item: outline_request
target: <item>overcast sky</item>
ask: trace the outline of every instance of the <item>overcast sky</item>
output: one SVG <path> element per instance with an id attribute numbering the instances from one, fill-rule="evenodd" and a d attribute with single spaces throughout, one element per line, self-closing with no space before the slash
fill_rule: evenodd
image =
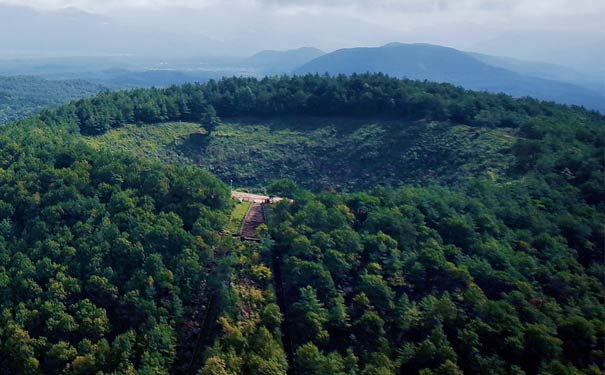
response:
<path id="1" fill-rule="evenodd" d="M 27 6 L 42 10 L 54 10 L 70 7 L 105 16 L 122 24 L 188 35 L 203 35 L 218 41 L 229 41 L 243 54 L 262 49 L 285 49 L 306 46 L 314 46 L 328 51 L 344 47 L 378 45 L 390 42 L 426 42 L 447 45 L 457 48 L 537 60 L 580 59 L 584 57 L 569 56 L 584 50 L 605 47 L 601 42 L 605 42 L 605 0 L 0 0 L 0 4 Z"/>
<path id="2" fill-rule="evenodd" d="M 36 8 L 51 9 L 74 7 L 87 11 L 116 15 L 142 10 L 147 11 L 181 7 L 203 10 L 214 10 L 221 8 L 228 10 L 244 10 L 251 11 L 253 15 L 260 11 L 267 13 L 290 15 L 302 15 L 317 14 L 348 17 L 382 25 L 391 29 L 407 31 L 418 27 L 467 22 L 503 29 L 524 27 L 551 28 L 586 31 L 587 30 L 605 32 L 601 22 L 605 17 L 605 0 L 600 0 L 0 0 L 0 3 L 31 6 Z"/>

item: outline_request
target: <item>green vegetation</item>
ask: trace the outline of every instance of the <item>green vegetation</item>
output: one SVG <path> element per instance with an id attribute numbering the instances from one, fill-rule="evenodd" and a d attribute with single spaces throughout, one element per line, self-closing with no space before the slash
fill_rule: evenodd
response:
<path id="1" fill-rule="evenodd" d="M 271 210 L 269 226 L 283 276 L 284 300 L 295 358 L 294 365 L 299 373 L 336 374 L 348 373 L 497 374 L 532 374 L 573 373 L 600 374 L 603 358 L 605 308 L 603 304 L 603 213 L 584 201 L 577 192 L 564 198 L 555 190 L 534 190 L 545 181 L 534 175 L 526 181 L 503 185 L 477 180 L 459 191 L 440 187 L 426 188 L 377 189 L 366 193 L 344 194 L 296 192 L 294 205 L 281 204 Z M 565 202 L 573 198 L 574 206 Z"/>
<path id="2" fill-rule="evenodd" d="M 280 344 L 279 326 L 281 318 L 270 283 L 271 272 L 261 254 L 269 254 L 258 244 L 246 244 L 222 234 L 233 205 L 228 187 L 206 172 L 190 166 L 164 165 L 131 154 L 94 149 L 63 127 L 50 127 L 34 118 L 0 129 L 0 374 L 189 374 L 203 367 L 202 373 L 215 373 L 212 366 L 221 366 L 211 354 L 217 348 L 231 344 L 246 368 L 286 368 L 285 354 Z"/>
<path id="3" fill-rule="evenodd" d="M 577 374 L 602 374 L 605 357 L 605 300 L 603 296 L 605 232 L 605 119 L 597 113 L 524 99 L 468 92 L 446 85 L 398 80 L 379 75 L 331 78 L 318 76 L 264 79 L 231 79 L 200 85 L 103 94 L 0 128 L 0 374 L 285 374 L 290 367 L 298 374 Z M 267 209 L 268 225 L 259 228 L 261 243 L 244 243 L 226 233 L 243 211 L 243 204 L 234 208 L 228 187 L 200 167 L 156 161 L 178 161 L 190 159 L 224 176 L 235 175 L 255 186 L 284 173 L 312 191 L 284 179 L 264 186 L 270 194 L 294 198 Z M 249 178 L 247 165 L 254 165 L 269 177 Z M 257 148 L 237 149 L 253 139 Z M 346 192 L 322 191 L 326 187 L 340 187 Z M 270 172 L 269 159 L 281 162 Z"/>
<path id="4" fill-rule="evenodd" d="M 0 77 L 0 125 L 19 119 L 48 108 L 55 107 L 65 104 L 73 100 L 95 95 L 105 89 L 100 85 L 79 80 L 57 81 L 45 80 L 41 78 L 25 76 L 11 77 Z"/>
<path id="5" fill-rule="evenodd" d="M 306 115 L 331 117 L 338 116 L 356 117 L 363 116 L 391 117 L 400 120 L 415 121 L 420 120 L 450 122 L 485 128 L 504 127 L 516 128 L 530 119 L 536 117 L 555 118 L 566 121 L 581 118 L 587 121 L 603 120 L 598 112 L 589 112 L 579 107 L 567 107 L 528 98 L 517 100 L 503 94 L 496 95 L 469 91 L 446 84 L 393 79 L 381 74 L 366 75 L 332 77 L 313 75 L 297 77 L 270 77 L 259 80 L 252 78 L 231 78 L 218 81 L 211 80 L 206 84 L 192 84 L 164 89 L 145 89 L 103 93 L 94 98 L 75 102 L 56 111 L 46 111 L 41 118 L 50 124 L 65 122 L 77 125 L 82 135 L 99 135 L 111 129 L 134 123 L 155 123 L 177 121 L 201 122 L 210 132 L 218 122 L 217 113 L 222 117 Z"/>
<path id="6" fill-rule="evenodd" d="M 158 160 L 169 163 L 181 163 L 192 162 L 180 150 L 182 144 L 197 134 L 199 135 L 200 128 L 199 124 L 184 122 L 180 123 L 164 123 L 160 125 L 128 125 L 108 132 L 100 136 L 94 137 L 90 136 L 84 138 L 94 149 L 104 149 L 116 152 L 129 152 L 139 157 L 143 157 Z"/>
<path id="7" fill-rule="evenodd" d="M 230 216 L 229 222 L 225 228 L 228 233 L 233 234 L 239 234 L 244 219 L 251 205 L 251 202 L 242 201 L 244 202 L 238 202 L 236 203 Z"/>
<path id="8" fill-rule="evenodd" d="M 425 183 L 433 182 L 450 183 L 466 178 L 479 176 L 497 178 L 507 173 L 513 162 L 510 148 L 516 140 L 516 130 L 508 128 L 488 129 L 445 123 L 408 122 L 382 119 L 326 118 L 297 116 L 274 119 L 251 118 L 243 119 L 230 119 L 217 126 L 207 139 L 200 141 L 199 125 L 173 123 L 156 125 L 126 126 L 89 139 L 97 145 L 122 150 L 132 149 L 136 153 L 169 162 L 182 161 L 195 161 L 225 181 L 233 180 L 237 186 L 259 188 L 276 179 L 289 178 L 315 190 L 328 189 L 353 189 L 368 188 L 378 184 Z"/>

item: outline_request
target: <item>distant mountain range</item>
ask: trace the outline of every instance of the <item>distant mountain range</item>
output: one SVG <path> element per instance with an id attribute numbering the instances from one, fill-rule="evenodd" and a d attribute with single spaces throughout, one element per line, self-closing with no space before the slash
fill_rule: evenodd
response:
<path id="1" fill-rule="evenodd" d="M 439 45 L 390 43 L 381 47 L 340 49 L 327 54 L 316 48 L 307 47 L 283 51 L 266 50 L 249 57 L 223 57 L 206 55 L 202 51 L 213 48 L 220 52 L 219 43 L 203 37 L 180 38 L 166 34 L 156 35 L 155 31 L 131 30 L 100 16 L 74 10 L 40 13 L 28 8 L 0 6 L 0 57 L 0 75 L 34 75 L 52 79 L 81 79 L 99 83 L 111 88 L 160 87 L 191 82 L 202 82 L 227 76 L 250 76 L 261 77 L 267 75 L 316 73 L 342 74 L 381 72 L 395 77 L 451 83 L 469 89 L 504 93 L 517 97 L 530 96 L 538 99 L 576 105 L 605 112 L 605 75 L 580 72 L 564 66 L 461 51 Z M 81 54 L 77 58 L 70 57 L 6 59 L 11 50 L 19 50 L 24 46 L 39 53 L 56 50 Z M 25 30 L 24 25 L 14 21 L 26 18 L 40 21 L 35 28 Z M 159 44 L 171 50 L 158 58 L 145 54 L 155 50 Z M 95 56 L 94 50 L 115 51 L 115 55 Z M 68 40 L 60 41 L 60 35 L 74 35 Z"/>
<path id="2" fill-rule="evenodd" d="M 550 70 L 544 69 L 537 63 L 521 62 L 514 64 L 515 60 L 468 53 L 451 48 L 427 44 L 407 44 L 393 43 L 381 47 L 341 49 L 321 56 L 294 70 L 293 74 L 326 73 L 333 75 L 372 72 L 381 72 L 394 77 L 452 83 L 468 89 L 492 92 L 501 92 L 517 97 L 530 96 L 538 99 L 576 105 L 582 105 L 588 108 L 605 111 L 605 91 L 596 78 L 592 81 L 589 77 L 582 76 L 586 82 L 586 87 L 578 84 L 581 80 L 563 68 L 556 70 L 549 64 L 545 64 Z M 550 71 L 552 79 L 547 79 L 546 71 Z M 566 76 L 570 79 L 567 83 L 560 81 Z"/>
<path id="3" fill-rule="evenodd" d="M 576 84 L 600 92 L 605 92 L 605 74 L 591 73 L 581 72 L 569 67 L 560 65 L 542 62 L 521 60 L 507 57 L 496 56 L 476 53 L 469 53 L 470 55 L 487 64 L 515 72 L 521 74 L 534 77 L 563 82 Z"/>
<path id="4" fill-rule="evenodd" d="M 503 55 L 522 60 L 533 60 L 559 64 L 570 67 L 579 71 L 596 74 L 605 77 L 605 35 L 601 32 L 577 32 L 563 29 L 558 31 L 548 30 L 522 30 L 512 31 L 493 37 L 488 38 L 482 41 L 468 46 L 468 50 L 475 51 L 490 55 Z"/>

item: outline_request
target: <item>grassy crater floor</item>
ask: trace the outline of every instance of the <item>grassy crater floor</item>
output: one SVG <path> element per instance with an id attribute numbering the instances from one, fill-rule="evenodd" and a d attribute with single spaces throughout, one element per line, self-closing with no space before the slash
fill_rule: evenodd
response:
<path id="1" fill-rule="evenodd" d="M 131 150 L 144 157 L 158 158 L 163 161 L 194 163 L 211 171 L 225 181 L 232 180 L 237 187 L 260 187 L 275 179 L 290 178 L 314 190 L 329 189 L 355 190 L 382 184 L 398 185 L 404 183 L 419 184 L 453 182 L 464 177 L 482 177 L 496 179 L 507 172 L 514 160 L 509 150 L 516 140 L 513 130 L 504 128 L 494 129 L 480 128 L 457 124 L 433 122 L 411 122 L 383 119 L 287 117 L 283 118 L 249 118 L 227 119 L 209 135 L 196 123 L 168 123 L 153 125 L 131 125 L 111 131 L 101 136 L 87 138 L 88 142 L 97 147 L 106 147 L 117 150 Z"/>

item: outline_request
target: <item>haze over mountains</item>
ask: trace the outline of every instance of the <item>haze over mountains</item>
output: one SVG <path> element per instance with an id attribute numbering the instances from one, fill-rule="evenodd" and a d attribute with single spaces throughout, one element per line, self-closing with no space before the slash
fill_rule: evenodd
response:
<path id="1" fill-rule="evenodd" d="M 568 66 L 577 70 L 605 76 L 605 37 L 603 33 L 604 29 L 601 25 L 600 32 L 580 33 L 568 30 L 556 31 L 534 30 L 530 33 L 519 31 L 512 31 L 486 39 L 468 46 L 469 50 L 478 51 L 486 54 L 497 55 L 505 55 L 525 60 L 543 61 Z"/>
<path id="2" fill-rule="evenodd" d="M 468 89 L 501 92 L 517 97 L 527 96 L 568 104 L 583 105 L 590 109 L 605 110 L 605 47 L 605 38 L 602 33 L 543 31 L 498 32 L 483 26 L 467 24 L 462 27 L 457 41 L 420 25 L 407 31 L 372 25 L 362 20 L 354 28 L 349 16 L 330 14 L 325 31 L 322 26 L 309 29 L 310 14 L 282 12 L 256 4 L 256 20 L 248 19 L 241 14 L 242 10 L 233 10 L 233 30 L 227 32 L 216 22 L 227 9 L 218 5 L 187 9 L 174 7 L 160 8 L 148 7 L 135 13 L 137 17 L 130 17 L 128 13 L 87 11 L 85 7 L 46 9 L 4 4 L 0 0 L 0 75 L 35 75 L 50 79 L 83 79 L 103 84 L 110 88 L 159 87 L 190 82 L 202 82 L 227 76 L 255 76 L 314 73 L 346 74 L 370 72 L 381 72 L 397 77 L 453 83 Z M 382 47 L 360 48 L 395 40 L 431 40 L 459 46 L 455 49 L 433 44 L 386 44 Z M 312 19 L 326 25 L 323 14 Z M 338 33 L 350 30 L 349 40 Z M 347 45 L 352 48 L 341 49 L 333 47 Z M 547 62 L 537 62 L 542 56 Z M 373 37 L 361 37 L 364 33 Z"/>
<path id="3" fill-rule="evenodd" d="M 243 61 L 245 64 L 264 72 L 269 73 L 281 73 L 294 71 L 296 69 L 312 60 L 325 54 L 326 53 L 316 48 L 306 47 L 285 51 L 278 51 L 268 50 L 262 51 Z"/>
<path id="4" fill-rule="evenodd" d="M 502 92 L 517 97 L 529 96 L 544 100 L 568 104 L 583 105 L 592 109 L 605 110 L 605 97 L 602 83 L 595 78 L 592 82 L 592 87 L 583 87 L 575 83 L 563 82 L 531 76 L 531 72 L 540 70 L 534 63 L 522 62 L 515 66 L 507 60 L 483 55 L 478 58 L 474 55 L 446 47 L 424 44 L 408 44 L 392 43 L 381 47 L 342 49 L 320 57 L 311 61 L 295 70 L 294 74 L 321 73 L 328 73 L 332 75 L 370 72 L 375 73 L 381 72 L 395 77 L 451 83 L 468 89 L 492 92 Z M 557 78 L 569 77 L 570 82 L 579 81 L 581 76 L 568 69 L 561 68 L 553 73 Z M 515 70 L 504 69 L 508 67 Z"/>
<path id="5" fill-rule="evenodd" d="M 469 89 L 498 93 L 502 92 L 517 97 L 531 96 L 538 99 L 566 104 L 581 105 L 594 110 L 605 111 L 605 76 L 592 75 L 578 72 L 563 66 L 460 51 L 452 48 L 427 44 L 411 44 L 391 43 L 381 47 L 366 47 L 343 49 L 328 53 L 315 48 L 301 48 L 284 51 L 266 50 L 249 57 L 180 58 L 167 61 L 142 57 L 129 56 L 6 60 L 0 62 L 0 69 L 4 74 L 19 75 L 36 75 L 51 79 L 82 79 L 98 83 L 114 89 L 138 87 L 162 87 L 190 82 L 202 82 L 227 76 L 245 76 L 262 77 L 266 75 L 325 73 L 333 75 L 373 72 L 380 72 L 394 77 L 450 83 Z"/>
<path id="6" fill-rule="evenodd" d="M 89 13 L 73 8 L 67 8 L 55 11 L 39 11 L 26 7 L 0 5 L 0 54 L 6 57 L 49 57 L 94 56 L 130 56 L 135 55 L 158 56 L 179 56 L 205 53 L 219 47 L 219 43 L 201 35 L 190 35 L 186 37 L 175 33 L 121 23 L 110 17 Z"/>
<path id="7" fill-rule="evenodd" d="M 171 56 L 249 56 L 261 50 L 282 50 L 311 45 L 327 52 L 346 47 L 381 45 L 394 41 L 410 43 L 423 42 L 494 55 L 566 65 L 583 71 L 602 72 L 604 64 L 605 36 L 601 23 L 605 9 L 596 2 L 577 1 L 554 17 L 543 9 L 532 11 L 530 1 L 521 8 L 523 1 L 512 2 L 499 10 L 474 9 L 475 5 L 444 0 L 433 10 L 427 5 L 414 7 L 406 2 L 376 1 L 370 10 L 359 1 L 347 2 L 351 9 L 347 10 L 342 1 L 328 2 L 317 0 L 306 11 L 297 1 L 235 0 L 228 2 L 196 1 L 175 1 L 97 2 L 75 0 L 69 1 L 0 0 L 0 57 L 47 56 L 97 56 L 118 55 L 166 57 Z M 484 12 L 471 22 L 456 11 Z M 553 21 L 556 17 L 566 29 L 562 30 Z M 503 11 L 508 12 L 508 20 L 503 20 Z M 512 25 L 499 23 L 513 21 L 520 19 Z"/>

